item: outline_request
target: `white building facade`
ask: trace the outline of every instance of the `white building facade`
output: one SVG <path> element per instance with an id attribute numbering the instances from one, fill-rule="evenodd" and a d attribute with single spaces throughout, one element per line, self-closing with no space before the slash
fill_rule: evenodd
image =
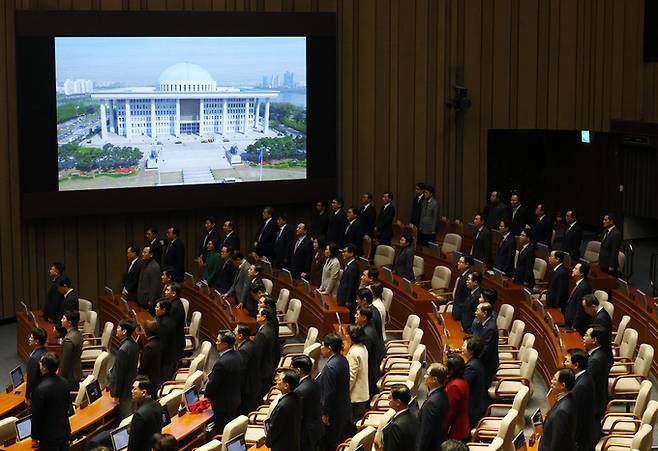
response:
<path id="1" fill-rule="evenodd" d="M 202 136 L 215 134 L 222 135 L 259 131 L 265 133 L 269 132 L 269 120 L 270 100 L 278 96 L 277 91 L 252 90 L 218 87 L 212 76 L 200 66 L 188 63 L 178 63 L 164 70 L 160 76 L 156 87 L 133 88 L 93 92 L 92 98 L 100 101 L 101 138 L 105 139 L 110 132 L 130 139 L 142 136 L 153 137 L 171 135 L 178 137 L 182 134 L 193 134 Z"/>

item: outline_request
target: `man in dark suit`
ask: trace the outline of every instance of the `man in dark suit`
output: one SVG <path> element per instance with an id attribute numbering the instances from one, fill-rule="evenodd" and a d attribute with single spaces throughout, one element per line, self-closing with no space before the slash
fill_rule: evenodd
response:
<path id="1" fill-rule="evenodd" d="M 311 241 L 307 235 L 306 225 L 303 223 L 298 223 L 296 230 L 296 238 L 293 244 L 290 266 L 291 273 L 294 278 L 298 278 L 302 277 L 308 280 L 310 276 L 310 269 L 313 256 L 313 249 Z"/>
<path id="2" fill-rule="evenodd" d="M 316 203 L 315 212 L 312 218 L 310 226 L 310 232 L 312 237 L 319 238 L 324 241 L 327 235 L 327 231 L 329 223 L 329 218 L 330 214 L 327 210 L 327 205 L 325 201 L 317 201 Z"/>
<path id="3" fill-rule="evenodd" d="M 226 424 L 235 418 L 241 401 L 241 388 L 244 372 L 243 360 L 233 348 L 236 338 L 232 331 L 220 331 L 217 337 L 216 346 L 219 355 L 208 378 L 208 382 L 205 389 L 205 395 L 210 400 L 214 414 L 215 432 L 222 433 Z"/>
<path id="4" fill-rule="evenodd" d="M 544 244 L 550 248 L 552 240 L 553 228 L 553 220 L 547 214 L 547 210 L 545 204 L 538 204 L 535 211 L 535 215 L 537 216 L 537 221 L 533 229 L 534 243 L 539 244 Z"/>
<path id="5" fill-rule="evenodd" d="M 612 320 L 610 316 L 603 306 L 601 306 L 597 297 L 593 294 L 589 294 L 584 296 L 581 302 L 583 310 L 585 311 L 587 317 L 591 319 L 590 325 L 598 324 L 603 327 L 605 332 L 604 336 L 601 342 L 601 346 L 607 354 L 610 366 L 613 365 L 612 338 Z M 587 326 L 580 331 L 582 337 L 586 331 Z"/>
<path id="6" fill-rule="evenodd" d="M 457 262 L 457 268 L 459 275 L 455 283 L 457 288 L 454 291 L 452 315 L 455 320 L 460 321 L 464 310 L 467 305 L 467 301 L 470 291 L 467 286 L 468 275 L 471 273 L 471 269 L 474 262 L 473 256 L 466 256 L 462 255 Z"/>
<path id="7" fill-rule="evenodd" d="M 223 224 L 222 230 L 224 234 L 223 240 L 221 241 L 222 245 L 230 246 L 233 249 L 240 249 L 240 240 L 238 235 L 235 229 L 235 223 L 231 220 L 226 220 Z"/>
<path id="8" fill-rule="evenodd" d="M 116 331 L 117 338 L 122 342 L 116 353 L 114 364 L 110 372 L 110 394 L 119 404 L 119 419 L 123 419 L 132 413 L 131 392 L 133 382 L 137 375 L 137 370 L 138 356 L 139 352 L 137 343 L 131 338 L 136 326 L 133 320 L 124 319 L 119 322 Z"/>
<path id="9" fill-rule="evenodd" d="M 254 250 L 261 256 L 265 256 L 272 264 L 275 260 L 274 249 L 277 233 L 277 228 L 275 220 L 273 218 L 274 211 L 272 207 L 268 206 L 263 208 L 262 215 L 263 223 L 254 242 Z"/>
<path id="10" fill-rule="evenodd" d="M 530 217 L 530 212 L 526 206 L 522 204 L 520 196 L 518 192 L 513 192 L 510 198 L 510 207 L 511 211 L 510 216 L 510 228 L 511 232 L 514 236 L 518 236 L 524 229 L 528 228 L 531 222 Z"/>
<path id="11" fill-rule="evenodd" d="M 174 372 L 178 359 L 178 355 L 174 351 L 176 344 L 176 321 L 171 315 L 171 302 L 165 298 L 160 300 L 156 303 L 155 310 L 156 319 L 159 323 L 159 329 L 160 345 L 163 350 L 161 360 L 161 373 L 163 381 L 170 380 Z"/>
<path id="12" fill-rule="evenodd" d="M 139 247 L 133 246 L 127 247 L 128 268 L 123 280 L 123 286 L 122 293 L 128 301 L 138 301 L 138 290 L 139 274 L 140 274 L 143 262 L 139 259 L 140 253 Z"/>
<path id="13" fill-rule="evenodd" d="M 222 245 L 220 252 L 220 254 L 222 261 L 220 268 L 218 280 L 216 288 L 219 292 L 223 294 L 229 291 L 235 279 L 237 269 L 231 259 L 231 255 L 234 249 L 227 245 Z"/>
<path id="14" fill-rule="evenodd" d="M 331 211 L 329 214 L 329 218 L 326 237 L 328 243 L 333 242 L 340 248 L 342 248 L 345 229 L 347 225 L 347 218 L 345 212 L 342 208 L 343 204 L 343 200 L 337 197 L 331 200 Z"/>
<path id="15" fill-rule="evenodd" d="M 352 244 L 355 246 L 357 256 L 362 255 L 363 239 L 364 235 L 358 214 L 358 210 L 354 207 L 349 207 L 346 212 L 346 216 L 348 222 L 344 232 L 343 245 Z"/>
<path id="16" fill-rule="evenodd" d="M 493 313 L 493 308 L 491 304 L 487 302 L 483 302 L 478 305 L 475 316 L 479 321 L 479 325 L 473 333 L 480 338 L 482 342 L 482 350 L 480 354 L 480 359 L 484 367 L 486 380 L 487 382 L 491 382 L 495 375 L 499 365 L 498 346 L 498 330 L 496 320 L 492 317 Z"/>
<path id="17" fill-rule="evenodd" d="M 162 359 L 163 351 L 160 338 L 160 323 L 154 319 L 149 319 L 143 323 L 143 328 L 146 340 L 146 342 L 143 346 L 139 361 L 138 371 L 138 375 L 145 376 L 148 378 L 150 387 L 149 392 L 152 397 L 157 399 L 157 393 L 162 383 Z"/>
<path id="18" fill-rule="evenodd" d="M 383 430 L 383 439 L 384 451 L 406 451 L 410 444 L 414 443 L 420 426 L 418 419 L 415 415 L 410 412 L 408 406 L 411 400 L 411 393 L 408 387 L 402 384 L 396 384 L 391 387 L 391 391 L 389 404 L 396 412 L 392 420 Z"/>
<path id="19" fill-rule="evenodd" d="M 323 435 L 324 427 L 322 422 L 321 399 L 321 391 L 319 383 L 314 379 L 310 375 L 313 368 L 313 363 L 309 357 L 305 355 L 294 356 L 291 365 L 293 369 L 299 375 L 300 381 L 295 391 L 300 396 L 302 404 L 302 425 L 300 441 L 300 450 L 316 451 Z"/>
<path id="20" fill-rule="evenodd" d="M 375 231 L 378 240 L 378 244 L 386 245 L 390 245 L 393 234 L 393 223 L 395 219 L 396 211 L 392 203 L 393 197 L 394 197 L 393 193 L 388 191 L 383 193 L 382 198 L 383 205 L 380 210 L 379 214 L 377 216 L 375 226 Z M 420 209 L 419 211 L 419 219 L 420 217 Z"/>
<path id="21" fill-rule="evenodd" d="M 295 390 L 298 386 L 299 382 L 299 376 L 292 369 L 282 369 L 277 376 L 277 389 L 282 393 L 269 418 L 265 423 L 266 436 L 265 443 L 271 451 L 301 451 L 300 446 L 302 415 L 302 401 L 299 395 Z"/>
<path id="22" fill-rule="evenodd" d="M 57 324 L 56 329 L 62 339 L 66 333 L 66 328 L 61 325 L 61 319 L 64 312 L 73 310 L 78 312 L 79 308 L 79 297 L 77 291 L 71 288 L 71 282 L 68 276 L 63 276 L 58 279 L 57 286 L 58 291 L 62 297 L 62 301 L 60 305 L 56 324 Z"/>
<path id="23" fill-rule="evenodd" d="M 359 285 L 360 273 L 358 266 L 355 259 L 356 250 L 353 244 L 347 244 L 343 250 L 343 259 L 346 263 L 339 284 L 337 294 L 337 303 L 341 306 L 347 306 L 353 312 L 355 307 L 356 293 Z"/>
<path id="24" fill-rule="evenodd" d="M 475 427 L 483 416 L 489 403 L 488 390 L 489 385 L 486 379 L 485 370 L 480 358 L 482 350 L 482 341 L 480 337 L 472 335 L 465 338 L 462 348 L 462 356 L 466 362 L 464 370 L 464 377 L 467 381 L 469 386 L 469 418 L 471 427 Z"/>
<path id="25" fill-rule="evenodd" d="M 44 450 L 68 450 L 70 431 L 70 426 L 68 412 L 71 405 L 68 384 L 63 378 L 57 375 L 57 370 L 59 363 L 57 356 L 52 352 L 46 352 L 40 359 L 40 371 L 42 375 L 42 380 L 32 393 L 32 423 L 31 430 L 32 448 L 38 448 Z"/>
<path id="26" fill-rule="evenodd" d="M 41 380 L 42 376 L 39 367 L 40 358 L 47 352 L 46 344 L 47 340 L 47 333 L 42 327 L 37 327 L 32 329 L 29 339 L 29 345 L 34 348 L 27 360 L 26 365 L 26 380 L 25 395 L 26 403 L 29 405 L 33 391 Z"/>
<path id="27" fill-rule="evenodd" d="M 576 445 L 576 431 L 578 408 L 576 401 L 570 392 L 575 384 L 574 374 L 570 369 L 564 368 L 557 371 L 554 375 L 551 381 L 551 391 L 558 399 L 556 403 L 548 413 L 544 422 L 543 432 L 538 447 L 539 451 L 575 451 L 578 449 Z"/>
<path id="28" fill-rule="evenodd" d="M 180 296 L 182 292 L 182 287 L 177 282 L 172 282 L 165 287 L 165 298 L 171 302 L 171 309 L 170 314 L 175 323 L 174 348 L 166 352 L 173 352 L 177 360 L 183 356 L 185 345 L 186 314 Z"/>
<path id="29" fill-rule="evenodd" d="M 289 270 L 293 242 L 294 238 L 294 232 L 291 226 L 287 224 L 287 214 L 279 214 L 276 219 L 277 225 L 277 229 L 274 247 L 274 256 L 275 254 L 274 266 L 279 269 L 285 268 Z"/>
<path id="30" fill-rule="evenodd" d="M 204 225 L 204 230 L 203 237 L 200 242 L 198 251 L 197 252 L 197 261 L 201 263 L 205 263 L 208 251 L 207 246 L 208 241 L 212 239 L 214 243 L 219 243 L 219 233 L 216 227 L 216 220 L 213 216 L 209 216 L 205 218 Z"/>
<path id="31" fill-rule="evenodd" d="M 269 390 L 272 385 L 274 372 L 273 357 L 276 344 L 276 333 L 273 328 L 272 323 L 276 316 L 273 310 L 268 307 L 264 307 L 259 309 L 256 319 L 258 325 L 258 329 L 255 337 L 256 353 L 260 357 L 259 368 L 259 375 L 260 377 L 258 395 L 257 399 L 259 399 Z"/>
<path id="32" fill-rule="evenodd" d="M 567 327 L 571 327 L 577 330 L 584 330 L 582 326 L 590 323 L 582 307 L 581 302 L 584 295 L 593 293 L 587 281 L 587 276 L 589 273 L 589 264 L 583 261 L 575 265 L 572 271 L 572 277 L 575 281 L 575 286 L 570 290 L 565 312 L 564 310 L 565 323 Z"/>
<path id="33" fill-rule="evenodd" d="M 348 436 L 351 417 L 351 405 L 349 391 L 349 365 L 347 359 L 341 353 L 343 346 L 342 340 L 336 333 L 330 333 L 324 337 L 321 349 L 321 354 L 327 361 L 320 374 L 318 380 L 321 390 L 322 421 L 325 427 L 323 445 L 321 449 L 325 451 L 334 451 L 339 444 Z"/>
<path id="34" fill-rule="evenodd" d="M 428 391 L 427 399 L 422 406 L 419 413 L 420 426 L 416 441 L 415 451 L 436 451 L 440 449 L 440 445 L 447 439 L 447 420 L 449 407 L 449 403 L 447 395 L 444 389 L 448 373 L 447 369 L 444 364 L 437 363 L 433 363 L 427 369 L 424 376 L 424 382 Z"/>
<path id="35" fill-rule="evenodd" d="M 601 424 L 592 413 L 592 407 L 594 404 L 594 382 L 588 370 L 588 355 L 584 350 L 576 348 L 567 350 L 564 365 L 575 373 L 575 384 L 571 392 L 576 402 L 578 410 L 576 435 L 575 439 L 579 450 L 593 450 L 599 438 L 601 430 Z"/>
<path id="36" fill-rule="evenodd" d="M 513 279 L 514 283 L 521 284 L 528 288 L 531 292 L 535 284 L 534 269 L 535 260 L 534 247 L 531 242 L 532 237 L 532 233 L 531 229 L 524 229 L 519 236 L 519 240 L 521 247 L 518 257 L 515 271 Z"/>
<path id="37" fill-rule="evenodd" d="M 575 262 L 580 259 L 580 251 L 583 232 L 582 227 L 578 221 L 574 210 L 568 210 L 565 215 L 565 220 L 568 226 L 563 239 L 561 248 L 563 252 L 565 252 L 570 255 L 572 260 Z"/>
<path id="38" fill-rule="evenodd" d="M 160 297 L 161 283 L 161 273 L 160 266 L 154 258 L 152 249 L 146 245 L 142 250 L 141 254 L 142 262 L 142 266 L 139 274 L 137 292 L 137 303 L 143 308 L 149 310 L 153 308 L 156 301 Z"/>
<path id="39" fill-rule="evenodd" d="M 355 324 L 362 329 L 366 337 L 365 344 L 368 351 L 368 377 L 370 396 L 375 395 L 378 391 L 376 384 L 380 376 L 380 365 L 385 353 L 385 348 L 383 340 L 381 336 L 381 329 L 378 329 L 373 320 L 373 314 L 377 309 L 369 305 L 362 305 L 357 308 L 355 315 Z M 371 290 L 363 289 L 369 292 Z"/>
<path id="40" fill-rule="evenodd" d="M 153 390 L 151 382 L 146 376 L 138 376 L 132 384 L 132 399 L 136 409 L 133 415 L 130 425 L 130 431 L 128 447 L 128 451 L 146 451 L 151 449 L 153 435 L 162 431 L 162 407 L 159 402 L 152 398 L 151 394 Z"/>
<path id="41" fill-rule="evenodd" d="M 548 262 L 552 269 L 549 276 L 549 283 L 546 296 L 546 299 L 548 307 L 559 308 L 564 312 L 569 296 L 569 291 L 568 287 L 569 283 L 569 274 L 563 263 L 565 255 L 565 252 L 552 250 L 549 255 Z"/>
<path id="42" fill-rule="evenodd" d="M 494 267 L 505 273 L 508 277 L 512 277 L 514 272 L 514 259 L 517 246 L 516 241 L 510 230 L 510 225 L 509 220 L 505 219 L 500 221 L 499 230 L 503 237 L 499 243 L 494 263 Z"/>
<path id="43" fill-rule="evenodd" d="M 78 310 L 66 310 L 62 317 L 62 325 L 66 330 L 66 334 L 62 342 L 62 349 L 60 363 L 60 374 L 69 384 L 70 390 L 77 390 L 82 376 L 81 358 L 83 342 L 83 338 L 78 328 L 80 315 Z"/>
<path id="44" fill-rule="evenodd" d="M 372 204 L 373 196 L 369 191 L 361 195 L 361 202 L 362 204 L 357 211 L 363 234 L 373 238 L 374 236 L 374 231 L 376 215 L 375 209 Z"/>
<path id="45" fill-rule="evenodd" d="M 484 214 L 486 217 L 486 228 L 493 229 L 499 227 L 500 222 L 504 219 L 509 219 L 508 214 L 507 205 L 503 202 L 501 200 L 499 191 L 492 191 L 490 195 L 489 202 L 485 209 Z"/>
<path id="46" fill-rule="evenodd" d="M 414 192 L 414 197 L 412 203 L 410 223 L 415 225 L 417 227 L 419 226 L 420 216 L 422 204 L 424 197 L 424 191 L 426 187 L 425 183 L 421 182 L 415 183 Z"/>
<path id="47" fill-rule="evenodd" d="M 145 232 L 145 242 L 144 246 L 150 248 L 153 255 L 153 259 L 157 262 L 159 267 L 162 267 L 162 245 L 160 241 L 157 236 L 158 232 L 156 228 L 152 227 L 148 227 Z"/>
<path id="48" fill-rule="evenodd" d="M 618 256 L 622 242 L 622 235 L 619 229 L 616 225 L 616 218 L 613 214 L 609 213 L 603 217 L 603 225 L 604 229 L 601 241 L 599 257 L 599 266 L 601 270 L 615 276 L 617 273 L 619 265 Z"/>
<path id="49" fill-rule="evenodd" d="M 606 409 L 608 394 L 608 382 L 610 367 L 608 356 L 601 344 L 605 339 L 605 329 L 600 325 L 592 325 L 587 330 L 583 338 L 584 346 L 589 355 L 588 365 L 588 369 L 594 383 L 594 403 L 593 410 L 594 416 L 599 422 L 603 417 Z"/>
<path id="50" fill-rule="evenodd" d="M 241 401 L 238 413 L 247 415 L 257 407 L 257 397 L 259 390 L 260 379 L 259 375 L 260 365 L 260 357 L 257 352 L 256 343 L 250 340 L 250 326 L 241 323 L 237 325 L 235 330 L 236 342 L 235 347 L 242 359 L 244 372 L 243 374 L 241 388 Z"/>
<path id="51" fill-rule="evenodd" d="M 168 242 L 167 246 L 163 249 L 163 255 L 162 259 L 163 263 L 163 267 L 167 267 L 171 266 L 175 269 L 177 277 L 177 282 L 181 282 L 184 278 L 185 270 L 185 248 L 183 243 L 180 239 L 180 228 L 171 226 L 167 230 L 166 237 Z"/>
<path id="52" fill-rule="evenodd" d="M 492 262 L 491 253 L 491 232 L 485 225 L 486 221 L 486 217 L 478 212 L 474 218 L 475 234 L 471 254 L 474 258 L 482 261 L 490 267 Z"/>
<path id="53" fill-rule="evenodd" d="M 480 286 L 482 281 L 482 276 L 479 272 L 473 271 L 468 274 L 466 281 L 467 295 L 461 313 L 461 322 L 463 330 L 470 333 L 473 321 L 475 317 L 475 312 L 480 298 L 481 290 Z"/>
<path id="54" fill-rule="evenodd" d="M 53 262 L 49 269 L 49 275 L 50 285 L 46 296 L 46 300 L 43 311 L 44 318 L 48 321 L 56 323 L 57 321 L 61 303 L 63 302 L 63 298 L 58 289 L 58 283 L 60 278 L 64 276 L 65 265 L 60 262 Z"/>

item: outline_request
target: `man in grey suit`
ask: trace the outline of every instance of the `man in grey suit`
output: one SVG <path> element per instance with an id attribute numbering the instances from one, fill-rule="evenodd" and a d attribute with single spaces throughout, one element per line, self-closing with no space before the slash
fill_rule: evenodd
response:
<path id="1" fill-rule="evenodd" d="M 424 199 L 421 206 L 421 211 L 418 230 L 418 244 L 426 246 L 429 241 L 436 242 L 436 229 L 437 219 L 439 216 L 439 206 L 434 196 L 434 188 L 431 186 L 426 186 L 424 193 Z"/>
<path id="2" fill-rule="evenodd" d="M 66 329 L 66 334 L 62 343 L 62 350 L 60 362 L 60 376 L 67 380 L 70 390 L 77 390 L 82 377 L 81 358 L 83 338 L 78 328 L 80 316 L 79 312 L 75 310 L 66 310 L 61 318 L 62 327 Z"/>
<path id="3" fill-rule="evenodd" d="M 136 327 L 135 322 L 126 318 L 120 321 L 116 331 L 117 336 L 122 342 L 116 354 L 114 364 L 110 372 L 110 394 L 119 404 L 119 418 L 120 420 L 128 416 L 132 413 L 132 384 L 137 375 L 137 370 L 138 356 L 139 352 L 137 343 L 132 339 L 132 335 Z"/>
<path id="4" fill-rule="evenodd" d="M 617 273 L 619 264 L 618 261 L 618 256 L 621 246 L 622 240 L 622 236 L 618 227 L 616 227 L 616 219 L 614 215 L 608 212 L 603 219 L 603 225 L 604 229 L 601 241 L 599 257 L 599 266 L 601 270 L 615 276 Z"/>
<path id="5" fill-rule="evenodd" d="M 223 300 L 232 295 L 234 295 L 238 304 L 238 308 L 243 308 L 246 297 L 250 295 L 249 286 L 250 288 L 250 281 L 248 271 L 250 266 L 241 251 L 234 250 L 231 255 L 231 261 L 237 270 L 233 283 L 228 291 L 222 295 Z"/>
<path id="6" fill-rule="evenodd" d="M 149 246 L 145 246 L 142 251 L 142 257 L 143 265 L 139 275 L 137 291 L 137 300 L 140 306 L 149 310 L 153 310 L 155 305 L 156 300 L 160 297 L 161 279 L 161 274 L 160 267 L 153 257 L 153 251 Z"/>

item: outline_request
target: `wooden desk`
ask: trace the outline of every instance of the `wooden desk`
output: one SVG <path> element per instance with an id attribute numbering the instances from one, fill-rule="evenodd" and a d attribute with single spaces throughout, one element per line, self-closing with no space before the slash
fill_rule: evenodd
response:
<path id="1" fill-rule="evenodd" d="M 7 393 L 3 391 L 0 394 L 0 418 L 4 418 L 21 410 L 25 405 L 25 393 L 26 385 L 24 382 L 11 392 Z"/>
<path id="2" fill-rule="evenodd" d="M 205 443 L 210 439 L 205 432 L 201 433 L 196 433 L 207 425 L 213 418 L 213 412 L 211 408 L 198 414 L 187 413 L 181 417 L 176 415 L 171 418 L 171 423 L 162 429 L 162 434 L 167 433 L 172 435 L 177 439 L 180 450 L 187 450 Z"/>
<path id="3" fill-rule="evenodd" d="M 16 318 L 17 324 L 16 328 L 17 344 L 17 352 L 19 356 L 23 361 L 27 360 L 32 350 L 28 343 L 30 335 L 34 326 L 32 321 L 28 317 L 25 311 L 21 310 L 16 312 Z M 60 355 L 61 347 L 57 342 L 58 336 L 53 330 L 54 324 L 45 320 L 42 311 L 33 311 L 35 317 L 39 326 L 45 330 L 48 336 L 47 349 Z"/>

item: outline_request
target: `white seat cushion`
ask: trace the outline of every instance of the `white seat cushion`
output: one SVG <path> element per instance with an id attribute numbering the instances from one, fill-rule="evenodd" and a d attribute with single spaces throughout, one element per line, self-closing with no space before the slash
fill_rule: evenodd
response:
<path id="1" fill-rule="evenodd" d="M 619 381 L 614 389 L 618 392 L 621 391 L 623 392 L 630 391 L 638 392 L 640 388 L 640 382 L 635 378 L 624 378 Z M 614 379 L 609 379 L 609 392 L 611 391 Z"/>
<path id="2" fill-rule="evenodd" d="M 263 426 L 255 425 L 249 425 L 245 434 L 245 441 L 249 443 L 254 443 L 261 439 L 261 438 L 265 436 L 265 430 Z"/>
<path id="3" fill-rule="evenodd" d="M 279 335 L 294 335 L 294 333 L 292 329 L 288 326 L 286 325 L 282 325 L 284 326 L 279 326 Z"/>
<path id="4" fill-rule="evenodd" d="M 636 431 L 636 425 L 630 422 L 620 422 L 616 423 L 614 431 L 633 435 Z M 603 424 L 602 429 L 606 431 L 610 430 L 614 422 L 625 418 L 629 420 L 634 418 L 630 416 L 616 415 L 609 415 L 605 420 Z"/>

